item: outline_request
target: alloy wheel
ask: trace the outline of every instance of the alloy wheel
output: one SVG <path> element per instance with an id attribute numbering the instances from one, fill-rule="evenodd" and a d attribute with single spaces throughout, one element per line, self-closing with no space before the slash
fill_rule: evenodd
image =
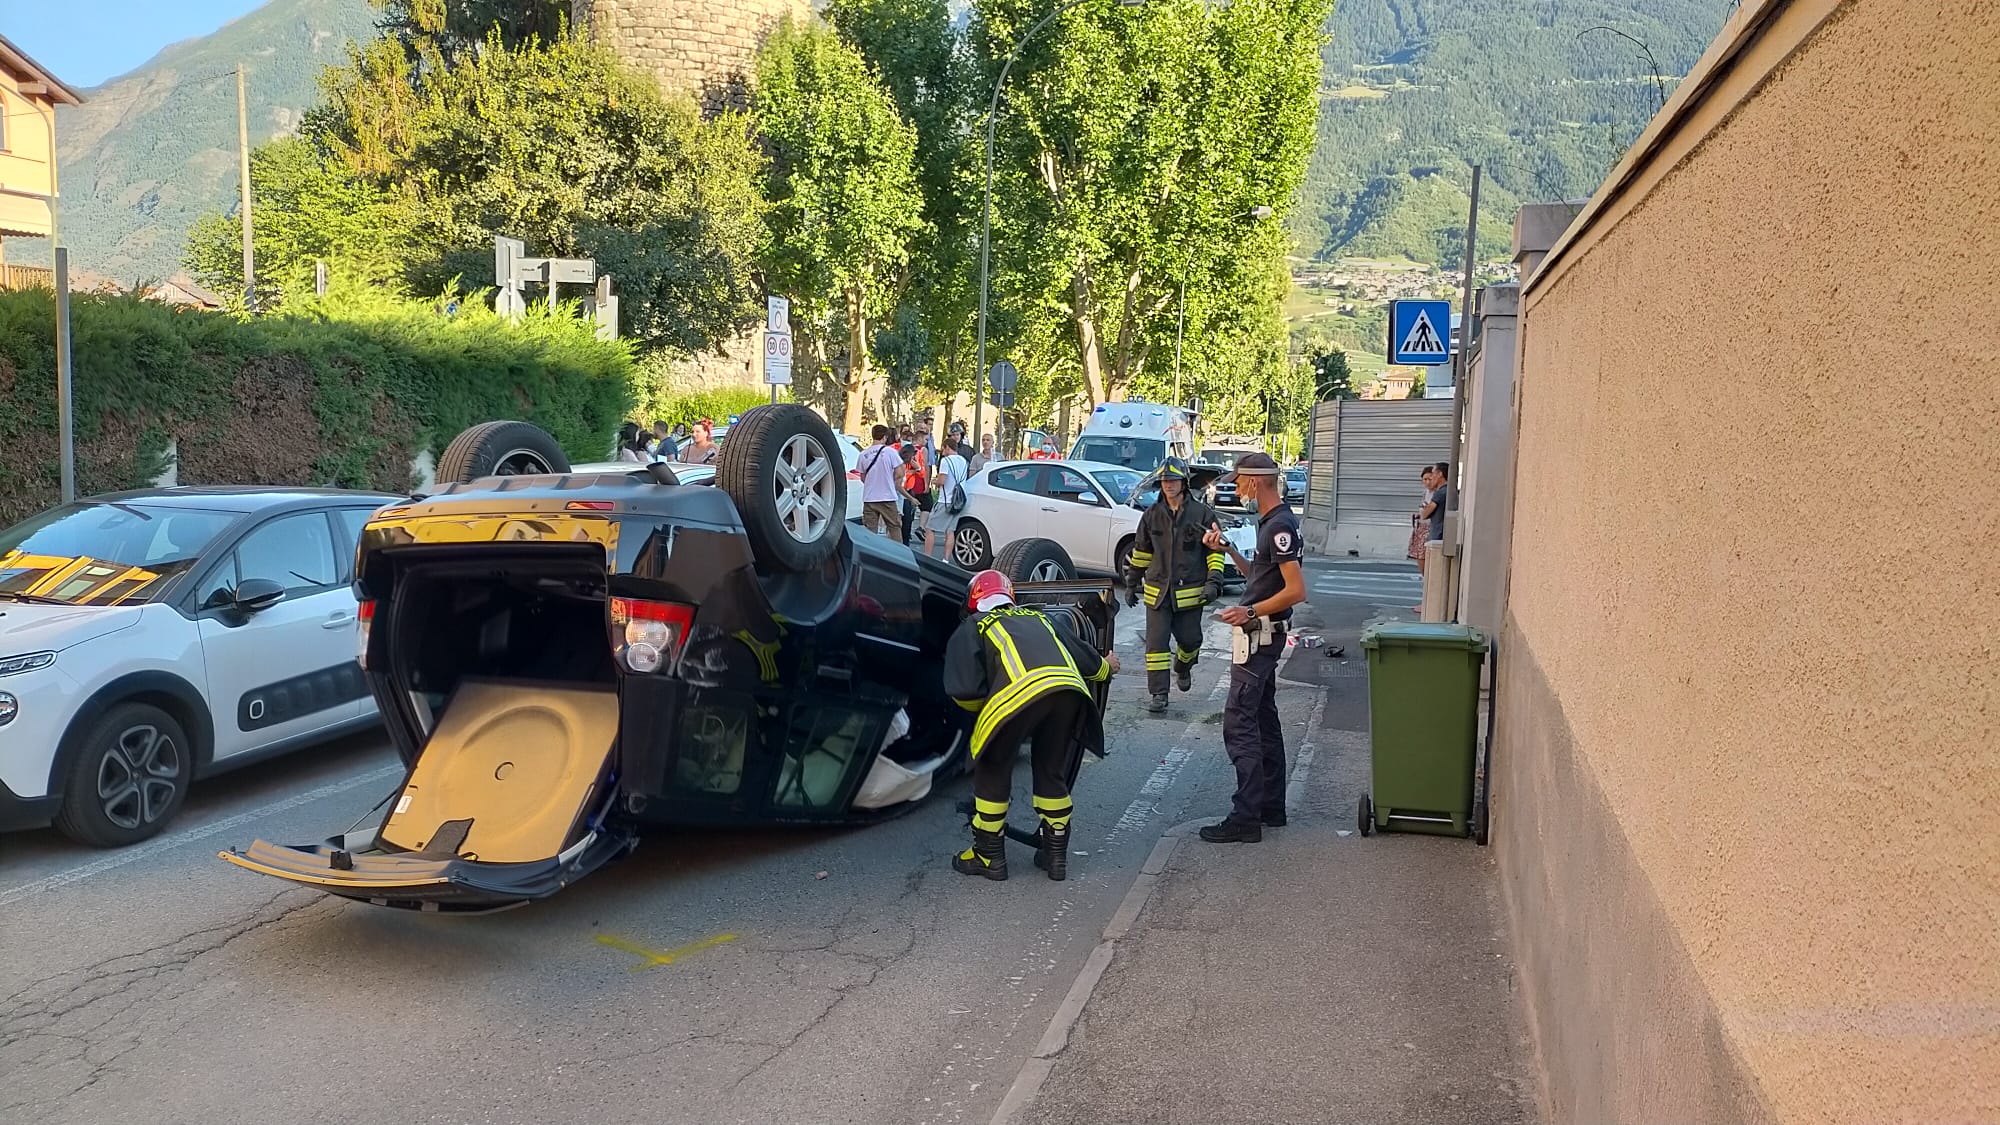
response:
<path id="1" fill-rule="evenodd" d="M 497 476 L 530 475 L 544 475 L 552 473 L 552 469 L 537 452 L 527 449 L 516 449 L 508 452 L 496 460 L 492 475 Z"/>
<path id="2" fill-rule="evenodd" d="M 1044 559 L 1033 566 L 1030 572 L 1030 581 L 1037 582 L 1067 581 L 1068 573 L 1061 563 L 1053 559 Z"/>
<path id="3" fill-rule="evenodd" d="M 121 829 L 131 830 L 157 822 L 171 809 L 187 765 L 180 746 L 156 727 L 148 724 L 129 727 L 116 737 L 100 759 L 97 772 L 97 796 L 106 819 Z"/>
<path id="4" fill-rule="evenodd" d="M 796 434 L 784 443 L 777 459 L 774 488 L 780 522 L 791 537 L 800 543 L 812 543 L 822 538 L 833 524 L 837 482 L 830 457 L 817 440 L 807 434 Z"/>
<path id="5" fill-rule="evenodd" d="M 981 529 L 977 527 L 965 527 L 958 530 L 954 537 L 952 552 L 953 561 L 963 569 L 972 570 L 980 568 L 984 565 L 988 555 L 985 537 Z"/>

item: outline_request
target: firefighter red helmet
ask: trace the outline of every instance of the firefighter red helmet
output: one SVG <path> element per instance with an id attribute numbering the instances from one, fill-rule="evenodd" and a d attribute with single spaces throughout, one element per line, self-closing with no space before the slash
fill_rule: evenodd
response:
<path id="1" fill-rule="evenodd" d="M 1003 595 L 1011 602 L 1014 595 L 1012 582 L 1007 576 L 996 570 L 988 569 L 975 574 L 970 583 L 968 597 L 968 608 L 975 612 L 979 611 L 980 603 L 988 598 L 998 595 Z"/>

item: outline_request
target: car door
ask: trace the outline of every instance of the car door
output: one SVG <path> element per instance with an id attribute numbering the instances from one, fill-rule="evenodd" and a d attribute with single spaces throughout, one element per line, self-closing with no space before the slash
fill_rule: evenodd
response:
<path id="1" fill-rule="evenodd" d="M 1040 533 L 1061 543 L 1078 567 L 1102 573 L 1111 572 L 1111 546 L 1107 542 L 1111 525 L 1110 500 L 1098 485 L 1079 470 L 1063 465 L 1048 466 L 1041 488 L 1043 500 L 1040 511 L 1046 523 Z"/>
<path id="2" fill-rule="evenodd" d="M 341 565 L 338 581 L 349 588 L 350 606 L 352 602 L 351 584 L 354 578 L 354 566 L 361 532 L 378 507 L 347 507 L 332 510 L 336 530 L 344 533 L 335 545 Z M 378 715 L 378 705 L 372 694 L 367 691 L 364 684 L 363 694 L 350 705 L 348 716 L 357 720 Z M 358 622 L 346 630 L 328 629 L 329 633 L 345 637 L 348 642 L 350 653 L 359 654 Z"/>
<path id="3" fill-rule="evenodd" d="M 226 558 L 198 584 L 194 603 L 215 729 L 214 758 L 221 759 L 319 732 L 353 719 L 366 687 L 356 660 L 354 596 L 341 577 L 347 569 L 335 550 L 338 537 L 328 511 L 316 510 L 275 516 L 248 531 Z M 258 612 L 244 612 L 232 606 L 231 595 L 246 579 L 275 581 L 286 590 L 283 599 Z"/>
<path id="4" fill-rule="evenodd" d="M 1044 502 L 1039 491 L 1039 482 L 1045 470 L 1038 463 L 1027 462 L 1005 465 L 985 471 L 987 487 L 979 493 L 976 513 L 970 503 L 967 513 L 986 526 L 991 540 L 990 549 L 995 555 L 1008 544 L 1019 539 L 1045 534 L 1039 525 L 1044 514 L 1039 510 Z"/>

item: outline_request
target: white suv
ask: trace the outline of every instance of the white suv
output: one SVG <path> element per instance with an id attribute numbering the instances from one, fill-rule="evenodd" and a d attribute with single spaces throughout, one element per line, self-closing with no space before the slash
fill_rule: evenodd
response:
<path id="1" fill-rule="evenodd" d="M 53 824 L 70 837 L 99 847 L 130 844 L 156 834 L 178 810 L 193 779 L 375 723 L 376 709 L 356 660 L 356 602 L 349 586 L 357 535 L 373 511 L 401 497 L 363 492 L 264 488 L 174 488 L 104 495 L 50 510 L 0 533 L 0 830 Z"/>

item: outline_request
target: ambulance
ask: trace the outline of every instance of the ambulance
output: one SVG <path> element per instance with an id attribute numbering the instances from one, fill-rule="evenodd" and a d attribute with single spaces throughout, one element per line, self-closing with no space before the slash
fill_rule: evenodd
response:
<path id="1" fill-rule="evenodd" d="M 1185 408 L 1134 400 L 1098 405 L 1074 444 L 1069 459 L 1121 465 L 1146 473 L 1158 468 L 1170 455 L 1189 461 L 1194 460 L 1197 414 Z"/>

